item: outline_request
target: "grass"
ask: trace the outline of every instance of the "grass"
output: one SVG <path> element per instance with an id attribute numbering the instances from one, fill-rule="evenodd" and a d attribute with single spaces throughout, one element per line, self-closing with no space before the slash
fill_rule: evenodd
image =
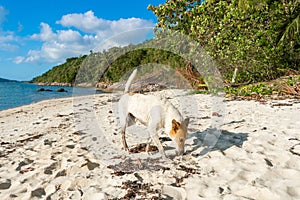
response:
<path id="1" fill-rule="evenodd" d="M 228 86 L 224 88 L 226 93 L 226 94 L 230 95 L 243 96 L 249 96 L 256 95 L 269 96 L 273 94 L 282 95 L 300 95 L 300 75 L 292 75 L 290 76 L 282 77 L 272 81 L 267 82 L 263 82 L 251 84 L 244 86 L 236 87 L 232 87 Z"/>

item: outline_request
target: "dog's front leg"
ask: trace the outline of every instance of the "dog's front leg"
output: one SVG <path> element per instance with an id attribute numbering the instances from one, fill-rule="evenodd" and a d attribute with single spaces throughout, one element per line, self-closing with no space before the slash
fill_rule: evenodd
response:
<path id="1" fill-rule="evenodd" d="M 160 106 L 154 106 L 151 110 L 149 114 L 149 119 L 148 128 L 148 137 L 152 139 L 154 142 L 163 158 L 166 158 L 166 155 L 163 147 L 159 139 L 159 137 L 157 133 L 160 128 L 161 128 L 161 125 L 163 117 L 163 108 Z M 148 146 L 150 145 L 148 142 Z M 147 140 L 150 141 L 152 140 Z"/>
<path id="2" fill-rule="evenodd" d="M 160 153 L 165 160 L 167 158 L 163 147 L 159 139 L 159 136 L 157 134 L 153 134 L 155 135 L 152 135 L 152 139 L 153 139 L 155 143 L 158 148 Z"/>
<path id="3" fill-rule="evenodd" d="M 149 133 L 147 133 L 151 136 L 150 140 L 151 142 L 151 137 L 157 147 L 159 151 L 160 155 L 161 154 L 163 158 L 167 158 L 163 147 L 159 139 L 159 136 L 158 136 L 156 131 L 152 129 L 150 129 L 148 128 Z M 149 144 L 148 142 L 147 147 Z"/>
<path id="4" fill-rule="evenodd" d="M 150 135 L 149 130 L 148 132 L 148 136 L 146 148 L 146 152 L 149 156 L 149 150 L 152 140 L 151 136 Z"/>

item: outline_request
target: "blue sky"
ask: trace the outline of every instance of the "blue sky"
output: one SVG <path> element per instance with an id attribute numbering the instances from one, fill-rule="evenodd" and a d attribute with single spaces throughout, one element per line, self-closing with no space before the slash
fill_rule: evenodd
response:
<path id="1" fill-rule="evenodd" d="M 156 16 L 150 11 L 146 9 L 149 4 L 156 5 L 162 4 L 166 0 L 140 0 L 132 1 L 116 0 L 112 1 L 92 0 L 30 0 L 26 1 L 20 0 L 0 0 L 0 77 L 9 79 L 20 80 L 30 80 L 34 77 L 43 73 L 55 65 L 63 63 L 67 57 L 76 57 L 81 55 L 88 54 L 90 50 L 98 51 L 115 46 L 122 46 L 132 43 L 138 43 L 152 37 L 151 30 L 157 21 Z"/>

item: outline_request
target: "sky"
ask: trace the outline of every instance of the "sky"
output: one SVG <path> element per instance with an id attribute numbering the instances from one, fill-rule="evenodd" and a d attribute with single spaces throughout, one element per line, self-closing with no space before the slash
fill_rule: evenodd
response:
<path id="1" fill-rule="evenodd" d="M 0 77 L 14 80 L 27 81 L 49 70 L 54 66 L 64 63 L 67 58 L 89 54 L 90 50 L 96 52 L 116 46 L 124 46 L 132 43 L 134 44 L 142 42 L 153 37 L 152 29 L 157 21 L 156 16 L 151 11 L 147 10 L 148 4 L 157 5 L 165 3 L 165 0 L 136 0 L 132 1 L 116 0 L 112 1 L 104 0 L 30 0 L 26 1 L 22 0 L 0 0 Z"/>

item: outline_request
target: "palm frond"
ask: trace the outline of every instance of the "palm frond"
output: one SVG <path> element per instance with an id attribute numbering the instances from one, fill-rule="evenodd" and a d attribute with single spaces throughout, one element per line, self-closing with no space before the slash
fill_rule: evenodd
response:
<path id="1" fill-rule="evenodd" d="M 293 40 L 298 43 L 300 43 L 300 14 L 298 14 L 298 16 L 289 24 L 288 24 L 279 41 L 279 43 L 283 43 L 285 41 L 289 40 Z"/>

